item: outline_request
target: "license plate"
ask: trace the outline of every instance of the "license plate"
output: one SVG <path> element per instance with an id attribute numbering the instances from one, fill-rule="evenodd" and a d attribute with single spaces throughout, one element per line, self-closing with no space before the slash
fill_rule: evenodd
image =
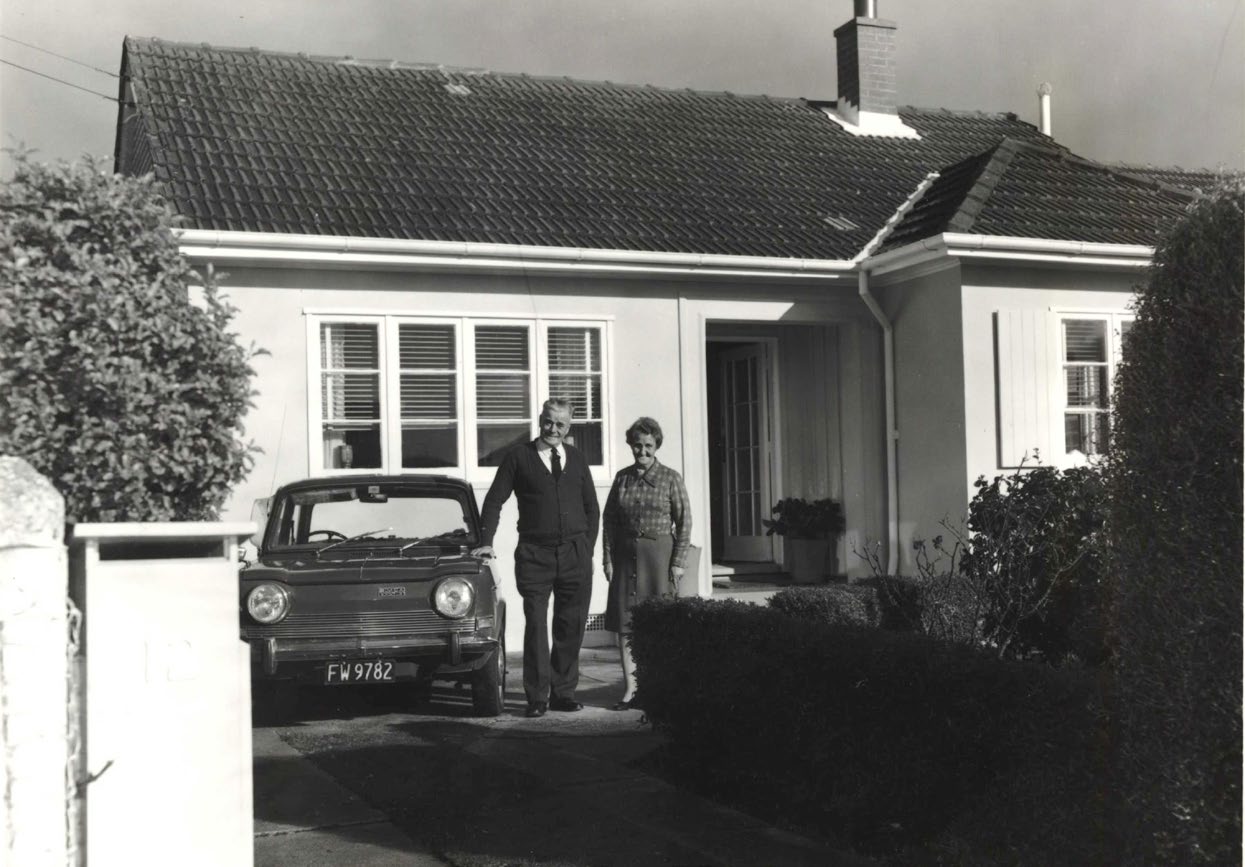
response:
<path id="1" fill-rule="evenodd" d="M 371 683 L 390 682 L 394 681 L 394 662 L 381 660 L 365 660 L 361 661 L 327 663 L 325 678 L 325 684 Z"/>

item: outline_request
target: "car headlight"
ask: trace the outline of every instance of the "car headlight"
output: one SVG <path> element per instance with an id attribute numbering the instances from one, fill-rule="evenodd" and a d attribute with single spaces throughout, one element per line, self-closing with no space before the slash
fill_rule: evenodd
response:
<path id="1" fill-rule="evenodd" d="M 433 599 L 436 610 L 441 614 L 448 617 L 457 619 L 466 616 L 471 610 L 473 605 L 475 592 L 470 582 L 460 578 L 448 578 L 440 583 L 435 590 Z"/>
<path id="2" fill-rule="evenodd" d="M 287 591 L 279 585 L 271 583 L 263 583 L 252 589 L 247 597 L 247 609 L 250 616 L 259 623 L 270 624 L 278 622 L 285 617 L 289 610 L 289 596 Z"/>

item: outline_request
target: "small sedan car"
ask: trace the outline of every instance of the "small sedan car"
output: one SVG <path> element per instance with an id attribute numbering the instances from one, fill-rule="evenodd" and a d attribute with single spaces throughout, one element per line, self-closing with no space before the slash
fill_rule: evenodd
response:
<path id="1" fill-rule="evenodd" d="M 505 687 L 505 608 L 490 564 L 469 554 L 480 542 L 480 521 L 474 493 L 464 480 L 440 476 L 349 476 L 312 479 L 289 484 L 256 505 L 258 559 L 240 570 L 241 633 L 251 648 L 252 682 L 257 685 L 297 682 L 337 686 L 384 683 L 430 684 L 434 678 L 470 682 L 474 711 L 492 717 L 502 713 Z"/>

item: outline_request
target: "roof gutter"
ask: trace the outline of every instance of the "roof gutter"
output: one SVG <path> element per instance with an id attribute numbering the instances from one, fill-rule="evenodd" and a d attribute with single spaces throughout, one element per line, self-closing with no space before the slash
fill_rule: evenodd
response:
<path id="1" fill-rule="evenodd" d="M 1078 266 L 1122 270 L 1133 270 L 1150 265 L 1155 249 L 1150 246 L 1055 240 L 957 233 L 944 233 L 871 257 L 867 265 L 874 274 L 881 274 L 933 260 L 950 257 L 983 261 L 1025 262 L 1035 264 L 1073 264 Z"/>
<path id="2" fill-rule="evenodd" d="M 195 263 L 208 262 L 238 265 L 278 265 L 289 267 L 396 269 L 429 268 L 478 269 L 492 271 L 569 271 L 627 275 L 689 275 L 723 277 L 760 277 L 828 280 L 841 279 L 855 270 L 859 259 L 833 260 L 638 251 L 477 243 L 188 229 L 175 230 L 182 253 Z"/>

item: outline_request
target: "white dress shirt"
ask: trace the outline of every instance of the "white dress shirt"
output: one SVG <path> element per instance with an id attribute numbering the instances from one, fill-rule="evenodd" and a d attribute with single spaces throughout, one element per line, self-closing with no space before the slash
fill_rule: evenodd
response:
<path id="1" fill-rule="evenodd" d="M 564 471 L 566 468 L 566 454 L 564 448 L 560 446 L 552 446 L 541 439 L 537 443 L 538 454 L 546 468 L 552 473 L 552 453 L 557 450 Z"/>

